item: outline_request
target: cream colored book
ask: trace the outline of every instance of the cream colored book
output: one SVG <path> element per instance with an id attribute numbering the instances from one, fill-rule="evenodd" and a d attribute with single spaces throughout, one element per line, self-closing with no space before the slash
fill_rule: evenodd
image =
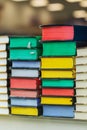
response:
<path id="1" fill-rule="evenodd" d="M 9 108 L 0 108 L 0 115 L 9 115 Z"/>
<path id="2" fill-rule="evenodd" d="M 6 72 L 7 70 L 7 66 L 0 66 L 0 72 Z"/>
<path id="3" fill-rule="evenodd" d="M 87 80 L 87 73 L 80 73 L 82 72 L 76 74 L 76 80 Z"/>
<path id="4" fill-rule="evenodd" d="M 76 68 L 76 73 L 81 72 L 87 72 L 87 65 L 77 65 Z"/>
<path id="5" fill-rule="evenodd" d="M 87 112 L 82 112 L 76 111 L 75 114 L 75 119 L 86 120 L 87 120 Z"/>
<path id="6" fill-rule="evenodd" d="M 76 81 L 76 88 L 87 88 L 87 80 L 83 80 L 81 81 Z"/>
<path id="7" fill-rule="evenodd" d="M 5 79 L 6 80 L 1 80 L 0 78 L 0 86 L 7 86 L 7 80 Z"/>
<path id="8" fill-rule="evenodd" d="M 87 112 L 87 104 L 76 104 L 76 111 L 85 112 Z"/>
<path id="9" fill-rule="evenodd" d="M 9 37 L 7 36 L 0 36 L 0 44 L 8 44 L 9 42 Z"/>
<path id="10" fill-rule="evenodd" d="M 0 66 L 8 65 L 7 64 L 7 59 L 0 59 Z"/>
<path id="11" fill-rule="evenodd" d="M 5 79 L 7 79 L 7 73 L 0 73 L 0 80 Z"/>
<path id="12" fill-rule="evenodd" d="M 8 101 L 0 101 L 0 107 L 2 108 L 5 107 L 3 108 L 8 107 Z"/>
<path id="13" fill-rule="evenodd" d="M 0 58 L 3 58 L 1 59 L 6 58 L 7 58 L 7 52 L 5 51 L 1 52 L 0 53 Z"/>
<path id="14" fill-rule="evenodd" d="M 76 103 L 79 104 L 87 104 L 87 96 L 76 96 Z"/>
<path id="15" fill-rule="evenodd" d="M 8 94 L 1 94 L 0 92 L 0 100 L 8 100 Z"/>
<path id="16" fill-rule="evenodd" d="M 87 88 L 76 88 L 76 96 L 87 96 Z"/>
<path id="17" fill-rule="evenodd" d="M 77 51 L 77 57 L 86 56 L 87 56 L 87 47 L 82 47 L 84 48 L 78 48 Z"/>
<path id="18" fill-rule="evenodd" d="M 0 51 L 5 51 L 6 49 L 6 45 L 4 44 L 0 44 Z"/>
<path id="19" fill-rule="evenodd" d="M 0 87 L 0 94 L 6 94 L 7 92 L 7 87 Z"/>
<path id="20" fill-rule="evenodd" d="M 87 64 L 87 57 L 76 57 L 76 65 L 82 65 Z"/>

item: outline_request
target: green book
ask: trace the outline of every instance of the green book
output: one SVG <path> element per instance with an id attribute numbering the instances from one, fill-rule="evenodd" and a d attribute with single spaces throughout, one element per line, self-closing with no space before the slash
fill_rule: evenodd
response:
<path id="1" fill-rule="evenodd" d="M 43 50 L 39 49 L 10 49 L 10 59 L 13 60 L 38 60 L 39 58 L 40 55 L 41 57 L 41 51 Z"/>
<path id="2" fill-rule="evenodd" d="M 41 36 L 36 36 L 38 37 L 11 37 L 10 40 L 10 48 L 29 48 L 27 49 L 32 48 L 41 47 L 41 43 L 39 41 L 41 40 Z"/>
<path id="3" fill-rule="evenodd" d="M 56 88 L 73 88 L 74 86 L 74 80 L 69 79 L 71 80 L 65 79 L 42 79 L 42 88 L 53 88 L 51 87 Z"/>
<path id="4" fill-rule="evenodd" d="M 42 56 L 51 56 L 49 57 L 54 56 L 76 56 L 76 42 L 43 42 L 43 52 Z"/>

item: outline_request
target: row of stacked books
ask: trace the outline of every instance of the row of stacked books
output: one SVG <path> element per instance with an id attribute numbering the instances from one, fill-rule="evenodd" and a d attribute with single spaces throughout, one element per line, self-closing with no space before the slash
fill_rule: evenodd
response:
<path id="1" fill-rule="evenodd" d="M 87 121 L 87 44 L 85 48 L 85 45 L 84 47 L 82 46 L 78 47 L 77 50 L 76 65 L 76 74 L 77 72 L 76 77 L 76 107 L 75 118 L 78 119 L 86 119 Z M 87 43 L 86 41 L 85 43 Z"/>
<path id="2" fill-rule="evenodd" d="M 7 73 L 8 68 L 7 70 L 7 63 L 8 49 L 9 37 L 7 36 L 0 36 L 0 115 L 8 115 L 9 114 L 8 101 L 8 90 L 7 85 L 8 87 L 7 82 L 8 75 L 7 77 L 8 74 Z"/>
<path id="3" fill-rule="evenodd" d="M 40 90 L 41 82 L 39 78 L 40 74 L 39 72 L 40 66 L 39 56 L 41 55 L 42 50 L 41 45 L 39 41 L 41 37 L 11 37 L 10 40 L 10 59 L 12 62 L 11 72 L 10 85 L 10 100 L 11 114 L 21 115 L 25 115 L 36 116 L 40 115 L 42 111 L 41 109 L 40 100 L 41 88 Z"/>
<path id="4" fill-rule="evenodd" d="M 42 36 L 43 52 L 41 60 L 41 70 L 42 86 L 42 90 L 41 103 L 43 106 L 43 116 L 63 117 L 68 117 L 72 118 L 74 117 L 75 103 L 75 96 L 74 98 L 75 92 L 74 88 L 75 86 L 75 80 L 76 74 L 75 69 L 76 71 L 75 65 L 76 47 L 76 42 L 68 41 L 66 40 L 69 40 L 65 38 L 69 38 L 65 36 L 67 35 L 70 39 L 71 27 L 65 26 L 42 26 Z M 66 31 L 67 29 L 67 33 Z M 61 34 L 62 32 L 62 36 Z"/>

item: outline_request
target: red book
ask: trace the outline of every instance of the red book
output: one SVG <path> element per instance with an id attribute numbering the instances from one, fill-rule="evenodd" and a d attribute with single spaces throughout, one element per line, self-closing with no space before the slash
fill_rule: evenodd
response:
<path id="1" fill-rule="evenodd" d="M 42 91 L 42 95 L 45 96 L 74 96 L 74 89 L 57 89 L 51 88 L 53 89 L 49 88 L 43 88 Z"/>
<path id="2" fill-rule="evenodd" d="M 73 41 L 71 40 L 76 41 L 83 41 L 87 40 L 87 26 L 73 25 L 45 25 L 41 26 L 42 28 L 42 41 L 68 41 L 66 40 Z"/>
<path id="3" fill-rule="evenodd" d="M 32 91 L 26 90 L 10 90 L 10 96 L 13 97 L 22 97 L 26 98 L 24 97 L 29 98 L 35 98 L 40 97 L 41 91 L 41 90 Z"/>
<path id="4" fill-rule="evenodd" d="M 36 78 L 35 79 L 25 78 L 11 78 L 10 81 L 10 88 L 23 89 L 33 89 L 31 90 L 35 89 L 39 89 L 41 84 L 41 83 L 40 79 Z"/>

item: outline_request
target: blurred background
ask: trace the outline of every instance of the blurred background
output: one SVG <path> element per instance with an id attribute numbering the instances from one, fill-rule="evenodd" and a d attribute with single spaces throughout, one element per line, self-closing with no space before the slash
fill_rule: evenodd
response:
<path id="1" fill-rule="evenodd" d="M 0 0 L 0 34 L 17 35 L 39 35 L 41 34 L 41 30 L 39 27 L 39 25 L 48 24 L 74 24 L 83 25 L 87 25 L 87 0 Z"/>

